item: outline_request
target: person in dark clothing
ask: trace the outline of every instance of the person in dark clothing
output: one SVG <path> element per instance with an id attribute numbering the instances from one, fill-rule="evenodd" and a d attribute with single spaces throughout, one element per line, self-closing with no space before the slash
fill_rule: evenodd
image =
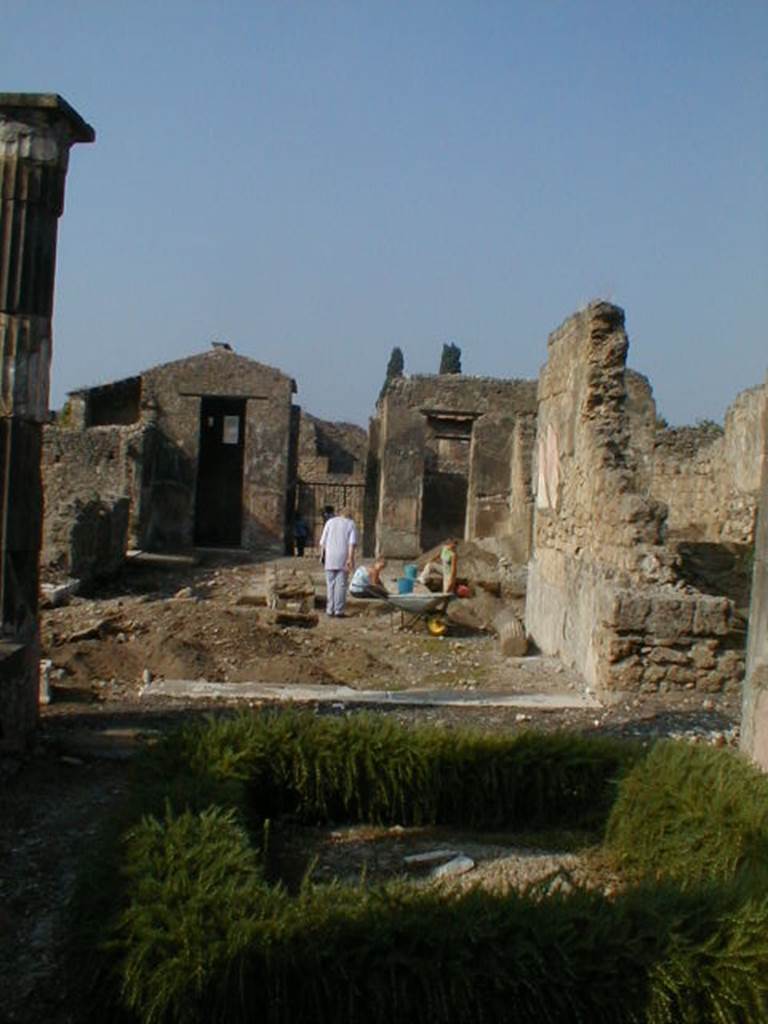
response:
<path id="1" fill-rule="evenodd" d="M 309 525 L 300 513 L 295 516 L 293 527 L 294 555 L 298 557 L 303 557 L 305 548 L 309 535 Z"/>

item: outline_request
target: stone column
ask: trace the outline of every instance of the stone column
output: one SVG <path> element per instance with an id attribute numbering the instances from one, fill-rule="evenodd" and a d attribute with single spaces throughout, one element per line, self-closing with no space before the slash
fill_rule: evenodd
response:
<path id="1" fill-rule="evenodd" d="M 763 771 L 768 771 L 768 379 L 764 387 L 762 421 L 755 441 L 761 456 L 762 466 L 760 499 L 755 540 L 753 577 L 750 608 L 746 672 L 743 701 L 741 744 L 743 750 Z"/>
<path id="2" fill-rule="evenodd" d="M 39 579 L 38 572 L 42 510 L 40 463 L 42 427 L 47 418 L 51 351 L 51 330 L 58 217 L 62 214 L 69 150 L 74 143 L 94 141 L 94 131 L 62 98 L 54 94 L 0 93 L 0 614 L 0 750 L 23 750 L 36 724 L 39 650 L 37 612 Z"/>

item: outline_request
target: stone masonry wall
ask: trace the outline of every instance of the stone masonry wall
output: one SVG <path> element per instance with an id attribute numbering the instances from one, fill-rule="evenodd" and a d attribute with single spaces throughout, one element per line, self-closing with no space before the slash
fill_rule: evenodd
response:
<path id="1" fill-rule="evenodd" d="M 717 542 L 753 543 L 760 479 L 760 465 L 754 442 L 758 432 L 764 393 L 763 388 L 752 388 L 740 394 L 727 410 L 723 432 L 706 425 L 665 430 L 658 433 L 653 451 L 650 493 L 668 506 L 668 530 L 671 537 Z"/>
<path id="2" fill-rule="evenodd" d="M 367 432 L 362 428 L 352 424 L 327 421 L 314 417 L 302 410 L 300 417 L 297 478 L 297 507 L 309 524 L 311 531 L 309 546 L 316 545 L 322 531 L 324 507 L 329 505 L 338 510 L 345 507 L 350 510 L 357 526 L 361 551 L 365 542 L 366 463 L 368 443 Z"/>
<path id="3" fill-rule="evenodd" d="M 465 538 L 510 534 L 510 503 L 515 425 L 519 418 L 533 419 L 536 408 L 536 383 L 524 380 L 502 380 L 449 375 L 398 377 L 390 384 L 380 404 L 376 435 L 379 447 L 374 455 L 378 472 L 378 504 L 376 524 L 376 551 L 390 557 L 414 558 L 421 550 L 424 478 L 429 436 L 428 414 L 465 418 L 471 429 Z M 526 537 L 530 531 L 525 522 L 526 504 L 518 503 L 515 525 Z M 517 433 L 519 447 L 532 438 L 530 431 Z M 521 450 L 517 455 L 524 464 L 526 456 Z"/>
<path id="4" fill-rule="evenodd" d="M 544 653 L 556 655 L 580 671 L 590 685 L 600 691 L 699 687 L 710 691 L 737 684 L 744 666 L 732 633 L 733 607 L 727 599 L 702 595 L 677 579 L 674 554 L 663 546 L 665 506 L 641 494 L 643 473 L 633 446 L 625 376 L 627 340 L 622 309 L 597 301 L 567 320 L 548 340 L 548 360 L 540 376 L 535 475 L 534 553 L 529 568 L 526 619 L 527 631 Z"/>
<path id="5" fill-rule="evenodd" d="M 286 497 L 288 486 L 291 407 L 294 382 L 281 372 L 222 348 L 215 348 L 209 352 L 155 367 L 142 374 L 142 406 L 153 407 L 161 442 L 158 457 L 163 466 L 157 468 L 144 499 L 153 510 L 153 518 L 147 520 L 145 543 L 152 548 L 155 536 L 174 546 L 187 547 L 193 542 L 196 475 L 199 443 L 201 396 L 246 398 L 246 426 L 243 477 L 243 547 L 283 550 L 286 521 Z"/>
<path id="6" fill-rule="evenodd" d="M 41 566 L 48 574 L 62 574 L 79 578 L 86 582 L 114 571 L 122 564 L 126 548 L 136 539 L 129 536 L 129 510 L 139 507 L 146 427 L 100 427 L 85 431 L 62 429 L 48 425 L 44 430 L 42 460 L 44 492 L 44 509 Z"/>

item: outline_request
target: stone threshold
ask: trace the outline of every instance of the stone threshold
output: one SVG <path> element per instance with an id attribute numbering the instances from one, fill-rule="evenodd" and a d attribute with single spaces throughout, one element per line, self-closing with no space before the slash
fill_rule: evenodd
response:
<path id="1" fill-rule="evenodd" d="M 366 690 L 336 685 L 282 685 L 254 682 L 232 683 L 209 682 L 204 680 L 157 680 L 142 688 L 141 695 L 147 697 L 165 697 L 189 699 L 221 699 L 239 701 L 255 701 L 342 703 L 382 705 L 404 705 L 424 707 L 512 707 L 547 710 L 600 708 L 602 704 L 593 696 L 585 694 L 561 693 L 515 693 L 442 690 Z"/>

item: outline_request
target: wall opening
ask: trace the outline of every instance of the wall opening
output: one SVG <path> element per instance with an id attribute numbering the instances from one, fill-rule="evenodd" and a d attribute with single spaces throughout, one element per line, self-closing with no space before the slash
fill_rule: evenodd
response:
<path id="1" fill-rule="evenodd" d="M 449 537 L 463 538 L 465 534 L 470 453 L 473 417 L 437 414 L 427 416 L 427 436 L 423 485 L 420 543 L 423 550 L 428 550 Z"/>
<path id="2" fill-rule="evenodd" d="M 246 401 L 242 399 L 202 397 L 200 408 L 200 425 L 195 514 L 194 543 L 201 546 L 240 546 L 242 537 L 244 440 L 246 420 Z"/>

